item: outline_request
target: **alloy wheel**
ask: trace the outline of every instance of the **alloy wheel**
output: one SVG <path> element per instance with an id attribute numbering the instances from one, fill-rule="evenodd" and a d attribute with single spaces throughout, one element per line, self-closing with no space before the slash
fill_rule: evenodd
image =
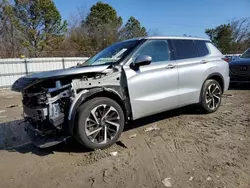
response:
<path id="1" fill-rule="evenodd" d="M 119 114 L 116 109 L 112 106 L 106 105 L 107 104 L 102 104 L 92 109 L 85 123 L 85 132 L 89 140 L 94 143 L 99 144 L 105 144 L 112 140 L 114 138 L 118 131 L 120 126 L 120 118 Z"/>
<path id="2" fill-rule="evenodd" d="M 207 107 L 211 109 L 212 110 L 216 109 L 220 104 L 221 100 L 221 92 L 220 88 L 217 84 L 213 83 L 209 85 L 206 92 L 206 95 L 205 95 Z"/>

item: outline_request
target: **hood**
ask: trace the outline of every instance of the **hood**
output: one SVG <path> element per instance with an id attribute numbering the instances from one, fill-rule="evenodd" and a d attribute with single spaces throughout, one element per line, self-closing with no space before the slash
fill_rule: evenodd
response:
<path id="1" fill-rule="evenodd" d="M 41 81 L 42 81 L 53 78 L 59 78 L 67 76 L 76 75 L 87 73 L 100 73 L 102 72 L 110 66 L 108 65 L 100 65 L 96 66 L 82 66 L 65 69 L 49 71 L 36 73 L 32 74 L 22 77 L 15 81 L 13 85 L 12 86 L 12 90 L 15 91 L 20 92 L 24 89 L 33 85 Z"/>
<path id="2" fill-rule="evenodd" d="M 244 65 L 250 65 L 250 58 L 239 58 L 239 59 L 229 62 L 229 66 L 234 66 L 234 65 L 238 66 L 239 64 L 239 66 Z"/>

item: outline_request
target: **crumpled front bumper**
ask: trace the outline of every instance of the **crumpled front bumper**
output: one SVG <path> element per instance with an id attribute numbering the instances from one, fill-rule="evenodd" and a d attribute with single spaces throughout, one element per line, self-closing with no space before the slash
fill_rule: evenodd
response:
<path id="1" fill-rule="evenodd" d="M 45 148 L 53 146 L 65 141 L 70 136 L 64 136 L 66 135 L 61 128 L 57 128 L 57 126 L 63 123 L 64 119 L 64 115 L 61 115 L 57 118 L 49 118 L 49 109 L 45 107 L 43 108 L 30 108 L 24 105 L 23 106 L 23 112 L 26 123 L 25 129 L 29 137 L 33 144 L 40 148 Z"/>
<path id="2" fill-rule="evenodd" d="M 43 132 L 36 129 L 28 122 L 26 122 L 25 130 L 27 133 L 32 143 L 36 146 L 40 148 L 47 148 L 53 146 L 54 146 L 61 143 L 66 141 L 67 139 L 71 137 L 72 136 L 67 136 L 57 133 L 59 134 L 55 134 L 51 132 L 51 135 L 45 135 Z"/>

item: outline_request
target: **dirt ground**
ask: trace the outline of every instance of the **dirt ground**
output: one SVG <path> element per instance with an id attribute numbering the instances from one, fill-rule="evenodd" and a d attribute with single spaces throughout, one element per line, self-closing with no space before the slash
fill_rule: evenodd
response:
<path id="1" fill-rule="evenodd" d="M 21 100 L 19 94 L 13 93 L 8 90 L 0 90 L 0 188 L 27 187 L 45 187 L 98 188 L 126 187 L 131 188 L 143 187 L 156 188 L 165 187 L 220 188 L 250 188 L 250 90 L 243 86 L 238 88 L 228 91 L 224 96 L 222 105 L 216 113 L 205 115 L 201 114 L 193 107 L 188 107 L 145 118 L 128 125 L 119 142 L 107 150 L 100 150 L 92 152 L 88 151 L 73 140 L 49 149 L 41 150 L 31 145 L 23 129 L 21 110 Z M 144 130 L 153 126 L 154 130 L 146 131 Z M 116 156 L 111 152 L 117 152 Z"/>

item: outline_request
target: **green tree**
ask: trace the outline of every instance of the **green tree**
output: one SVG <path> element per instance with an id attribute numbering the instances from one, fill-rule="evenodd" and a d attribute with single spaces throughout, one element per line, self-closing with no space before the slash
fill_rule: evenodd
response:
<path id="1" fill-rule="evenodd" d="M 87 43 L 90 43 L 94 52 L 98 51 L 115 42 L 118 40 L 118 31 L 122 24 L 122 18 L 118 16 L 116 11 L 109 5 L 101 2 L 97 2 L 97 4 L 93 5 L 90 10 L 90 12 L 86 19 L 82 21 L 82 26 L 84 29 L 84 31 L 88 30 L 88 36 L 89 38 Z"/>
<path id="2" fill-rule="evenodd" d="M 5 11 L 6 4 L 7 4 L 5 0 L 0 0 L 0 35 L 2 34 L 7 21 Z"/>
<path id="3" fill-rule="evenodd" d="M 24 48 L 28 51 L 30 56 L 34 56 L 37 57 L 41 55 L 45 50 L 48 51 L 56 47 L 64 38 L 65 33 L 67 30 L 67 25 L 66 21 L 62 21 L 61 16 L 54 3 L 52 0 L 15 0 L 13 8 L 13 18 L 12 22 L 19 31 L 21 35 L 20 39 Z"/>
<path id="4" fill-rule="evenodd" d="M 86 15 L 86 11 L 82 12 L 76 17 L 81 17 L 78 20 L 74 19 L 72 24 L 69 30 L 69 38 L 68 42 L 73 49 L 74 47 L 74 54 L 80 55 L 82 54 L 86 54 L 90 56 L 110 45 L 121 40 L 134 37 L 147 36 L 146 28 L 142 27 L 139 21 L 132 17 L 131 17 L 126 25 L 122 29 L 122 18 L 118 16 L 116 11 L 110 5 L 100 2 L 99 2 L 91 7 L 90 12 Z M 156 30 L 152 30 L 151 33 L 157 34 Z M 80 19 L 80 24 L 78 24 Z"/>
<path id="5" fill-rule="evenodd" d="M 147 36 L 147 32 L 144 26 L 143 28 L 140 23 L 136 18 L 132 17 L 131 16 L 125 25 L 123 29 L 122 27 L 120 34 L 120 38 L 123 40 L 132 38 L 141 37 Z"/>
<path id="6" fill-rule="evenodd" d="M 103 3 L 101 2 L 97 2 L 96 4 L 91 7 L 90 12 L 85 21 L 82 22 L 88 24 L 88 26 L 99 27 L 109 24 L 115 26 L 113 27 L 118 28 L 121 26 L 122 22 L 122 18 L 117 16 L 117 13 L 115 9 L 108 4 Z"/>
<path id="7" fill-rule="evenodd" d="M 12 5 L 10 4 L 9 0 L 0 0 L 0 57 L 5 57 L 9 58 L 10 57 L 14 57 L 18 54 L 20 47 L 18 40 L 18 33 L 15 27 L 12 23 L 13 13 L 12 9 Z"/>
<path id="8" fill-rule="evenodd" d="M 232 44 L 232 32 L 230 24 L 223 24 L 225 25 L 221 25 L 213 29 L 206 29 L 205 32 L 210 38 L 213 43 L 220 49 L 222 53 L 226 53 L 230 52 Z"/>

